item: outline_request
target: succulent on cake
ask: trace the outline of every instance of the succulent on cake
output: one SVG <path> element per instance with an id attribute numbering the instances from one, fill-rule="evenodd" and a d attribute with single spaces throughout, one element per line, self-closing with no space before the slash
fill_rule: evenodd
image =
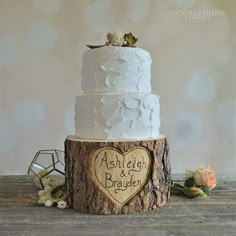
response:
<path id="1" fill-rule="evenodd" d="M 131 47 L 135 45 L 138 40 L 138 38 L 137 38 L 133 35 L 131 34 L 133 33 L 128 33 L 124 35 L 124 46 Z"/>
<path id="2" fill-rule="evenodd" d="M 124 34 L 120 32 L 116 32 L 112 33 L 108 32 L 106 37 L 107 39 L 105 45 L 85 45 L 91 49 L 98 48 L 106 46 L 110 46 L 127 47 L 136 47 L 134 46 L 138 40 L 130 31 L 130 33 L 126 33 Z"/>

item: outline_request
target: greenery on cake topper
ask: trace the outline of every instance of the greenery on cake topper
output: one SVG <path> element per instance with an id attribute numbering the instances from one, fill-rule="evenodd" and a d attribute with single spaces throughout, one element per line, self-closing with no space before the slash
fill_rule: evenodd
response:
<path id="1" fill-rule="evenodd" d="M 111 33 L 109 32 L 106 37 L 107 39 L 105 45 L 87 45 L 88 47 L 92 49 L 94 48 L 98 48 L 106 46 L 110 46 L 127 47 L 136 47 L 134 46 L 138 40 L 131 32 L 125 34 L 118 32 Z"/>

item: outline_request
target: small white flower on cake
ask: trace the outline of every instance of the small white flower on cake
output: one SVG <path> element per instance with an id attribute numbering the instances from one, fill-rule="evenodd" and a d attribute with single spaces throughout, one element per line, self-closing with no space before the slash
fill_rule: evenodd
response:
<path id="1" fill-rule="evenodd" d="M 116 32 L 112 33 L 108 33 L 107 36 L 107 40 L 106 45 L 109 46 L 109 45 L 116 46 L 122 46 L 124 42 L 124 34 L 120 32 Z"/>

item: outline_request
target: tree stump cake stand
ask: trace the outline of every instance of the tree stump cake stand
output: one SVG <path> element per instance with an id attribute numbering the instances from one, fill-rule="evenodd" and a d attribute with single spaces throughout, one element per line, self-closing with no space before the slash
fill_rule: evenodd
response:
<path id="1" fill-rule="evenodd" d="M 65 185 L 68 196 L 68 203 L 70 207 L 84 213 L 107 214 L 125 214 L 151 210 L 164 205 L 170 197 L 171 173 L 170 161 L 168 155 L 168 144 L 165 136 L 161 135 L 156 139 L 139 141 L 113 141 L 83 140 L 72 136 L 68 136 L 65 141 Z"/>

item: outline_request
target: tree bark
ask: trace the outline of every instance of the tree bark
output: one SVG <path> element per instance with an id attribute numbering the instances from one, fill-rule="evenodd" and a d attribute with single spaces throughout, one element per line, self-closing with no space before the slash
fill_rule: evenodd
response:
<path id="1" fill-rule="evenodd" d="M 100 214 L 125 214 L 151 210 L 164 205 L 170 197 L 171 175 L 171 171 L 170 162 L 168 154 L 169 149 L 166 137 L 161 134 L 157 139 L 153 140 L 133 141 L 91 141 L 78 139 L 74 136 L 69 136 L 65 141 L 65 184 L 68 197 L 68 202 L 69 206 L 80 212 Z M 125 160 L 128 152 L 135 149 L 146 150 L 150 158 L 150 167 L 147 172 L 147 176 L 143 177 L 143 183 L 139 190 L 123 204 L 119 204 L 106 192 L 104 187 L 99 181 L 95 181 L 94 173 L 91 171 L 93 164 L 94 156 L 97 150 L 110 149 L 120 153 L 119 155 Z M 134 173 L 134 177 L 138 177 L 138 173 Z M 117 171 L 115 167 L 113 171 Z M 138 170 L 141 169 L 140 165 Z M 100 159 L 103 161 L 106 159 Z"/>

